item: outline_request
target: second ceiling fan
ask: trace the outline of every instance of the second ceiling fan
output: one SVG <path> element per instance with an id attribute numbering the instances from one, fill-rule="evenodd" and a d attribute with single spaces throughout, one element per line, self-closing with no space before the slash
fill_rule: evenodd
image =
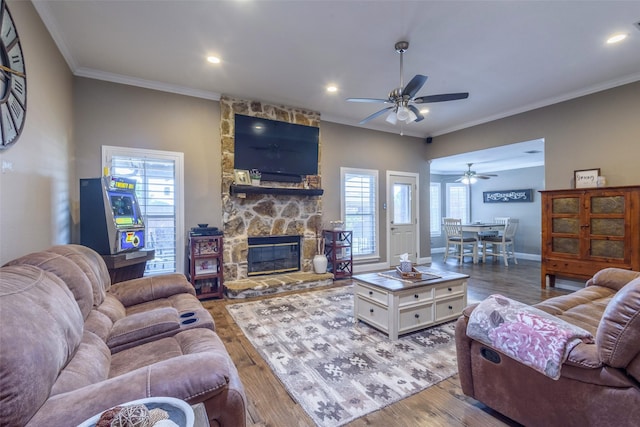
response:
<path id="1" fill-rule="evenodd" d="M 393 104 L 363 119 L 359 123 L 364 124 L 390 111 L 386 121 L 392 124 L 396 124 L 398 120 L 405 123 L 418 122 L 425 118 L 414 104 L 419 104 L 439 102 L 456 100 L 468 98 L 469 92 L 430 95 L 419 97 L 414 97 L 427 80 L 427 76 L 418 74 L 414 76 L 408 84 L 404 87 L 403 74 L 403 54 L 407 51 L 409 44 L 406 40 L 395 43 L 395 49 L 400 55 L 400 87 L 393 89 L 389 94 L 387 99 L 369 98 L 347 98 L 347 101 L 355 102 L 378 103 Z"/>
<path id="2" fill-rule="evenodd" d="M 467 163 L 468 167 L 468 170 L 464 172 L 462 176 L 455 181 L 457 182 L 461 182 L 464 184 L 472 184 L 478 181 L 476 179 L 489 179 L 492 177 L 496 177 L 499 175 L 493 174 L 479 174 L 471 170 L 472 163 Z"/>

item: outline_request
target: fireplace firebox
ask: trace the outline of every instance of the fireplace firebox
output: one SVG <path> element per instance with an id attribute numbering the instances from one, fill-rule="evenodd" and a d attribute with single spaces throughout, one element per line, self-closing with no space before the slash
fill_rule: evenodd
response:
<path id="1" fill-rule="evenodd" d="M 253 237 L 248 237 L 248 276 L 264 275 L 297 271 L 300 271 L 300 248 L 301 236 L 287 236 L 275 236 Z"/>

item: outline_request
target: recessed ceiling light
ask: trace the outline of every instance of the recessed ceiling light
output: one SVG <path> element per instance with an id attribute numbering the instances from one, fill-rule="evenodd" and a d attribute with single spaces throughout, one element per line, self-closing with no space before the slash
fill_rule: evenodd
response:
<path id="1" fill-rule="evenodd" d="M 212 63 L 217 64 L 221 62 L 220 58 L 213 56 L 208 56 L 207 59 L 208 62 Z"/>
<path id="2" fill-rule="evenodd" d="M 608 44 L 612 44 L 620 42 L 627 38 L 627 34 L 623 33 L 618 33 L 608 38 L 606 43 Z"/>
<path id="3" fill-rule="evenodd" d="M 330 85 L 326 87 L 326 89 L 327 91 L 333 93 L 337 92 L 338 88 L 334 85 Z"/>

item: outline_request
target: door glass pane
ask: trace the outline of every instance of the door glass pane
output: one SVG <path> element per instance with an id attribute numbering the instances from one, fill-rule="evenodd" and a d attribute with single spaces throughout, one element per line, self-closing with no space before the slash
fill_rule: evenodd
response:
<path id="1" fill-rule="evenodd" d="M 412 213 L 411 211 L 412 189 L 410 184 L 394 183 L 393 190 L 394 203 L 393 210 L 393 223 L 396 225 L 411 224 Z"/>
<path id="2" fill-rule="evenodd" d="M 625 196 L 615 196 L 611 197 L 591 197 L 591 213 L 596 214 L 610 214 L 614 213 L 619 214 L 623 214 L 625 211 Z"/>

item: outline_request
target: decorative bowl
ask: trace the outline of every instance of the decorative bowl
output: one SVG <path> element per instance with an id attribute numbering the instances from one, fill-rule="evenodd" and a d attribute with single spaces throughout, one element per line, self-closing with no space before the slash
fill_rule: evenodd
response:
<path id="1" fill-rule="evenodd" d="M 198 226 L 198 227 L 202 228 L 206 228 L 208 225 L 208 223 L 201 223 L 197 224 Z"/>

